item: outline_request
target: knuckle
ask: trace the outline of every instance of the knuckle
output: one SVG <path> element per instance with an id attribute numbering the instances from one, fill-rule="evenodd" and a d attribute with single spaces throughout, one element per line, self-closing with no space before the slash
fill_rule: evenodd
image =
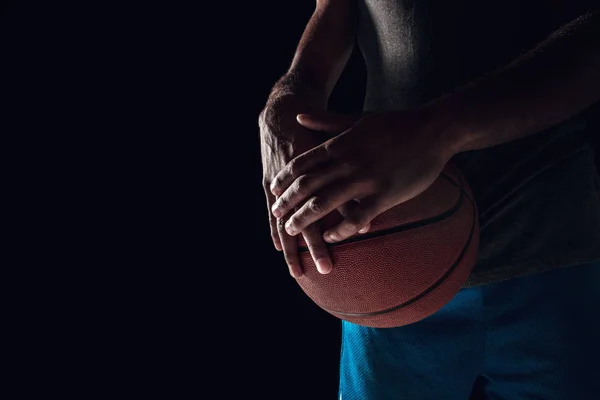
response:
<path id="1" fill-rule="evenodd" d="M 300 218 L 299 218 L 296 216 L 292 216 L 289 220 L 290 225 L 298 225 L 300 222 Z"/>
<path id="2" fill-rule="evenodd" d="M 277 230 L 277 226 L 278 220 L 272 216 L 270 215 L 269 215 L 269 219 L 270 233 L 273 235 L 278 235 Z M 272 213 L 268 213 L 270 214 Z"/>
<path id="3" fill-rule="evenodd" d="M 325 209 L 324 205 L 324 201 L 322 198 L 314 197 L 309 201 L 308 206 L 310 211 L 314 213 L 322 213 Z"/>
<path id="4" fill-rule="evenodd" d="M 282 247 L 284 257 L 288 262 L 293 260 L 293 253 L 294 255 L 293 249 L 288 245 L 290 244 L 284 244 Z"/>
<path id="5" fill-rule="evenodd" d="M 308 236 L 308 238 L 305 234 L 305 240 L 307 248 L 312 252 L 319 249 L 319 245 L 318 241 L 316 241 L 314 236 Z"/>
<path id="6" fill-rule="evenodd" d="M 335 158 L 337 155 L 337 149 L 336 142 L 335 140 L 333 141 L 329 141 L 323 144 L 323 151 L 324 151 L 330 156 L 328 157 Z"/>
<path id="7" fill-rule="evenodd" d="M 306 175 L 301 175 L 295 182 L 296 189 L 298 193 L 302 193 L 306 191 L 309 187 L 309 177 Z"/>
<path id="8" fill-rule="evenodd" d="M 293 176 L 297 176 L 299 173 L 299 165 L 297 159 L 293 159 L 295 160 L 290 161 L 288 170 L 291 175 Z"/>
<path id="9" fill-rule="evenodd" d="M 288 266 L 294 266 L 298 263 L 296 261 L 296 257 L 295 253 L 288 248 L 289 249 L 284 248 L 283 251 L 284 255 L 284 259 L 285 259 Z"/>
<path id="10" fill-rule="evenodd" d="M 283 219 L 279 219 L 277 222 L 277 228 L 279 232 L 285 232 L 285 221 Z"/>
<path id="11" fill-rule="evenodd" d="M 350 228 L 358 230 L 362 228 L 366 225 L 367 222 L 362 218 L 358 216 L 351 216 L 346 218 L 346 225 Z"/>
<path id="12" fill-rule="evenodd" d="M 317 242 L 310 242 L 312 243 L 307 243 L 307 246 L 311 254 L 314 258 L 322 258 L 326 256 L 326 254 L 324 250 L 324 246 L 321 243 Z"/>
<path id="13" fill-rule="evenodd" d="M 282 196 L 277 199 L 279 209 L 280 208 L 284 208 L 288 206 L 289 200 L 285 197 Z"/>

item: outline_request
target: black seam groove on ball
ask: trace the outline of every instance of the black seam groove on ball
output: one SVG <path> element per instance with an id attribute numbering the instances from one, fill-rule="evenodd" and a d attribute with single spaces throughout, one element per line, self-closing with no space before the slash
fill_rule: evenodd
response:
<path id="1" fill-rule="evenodd" d="M 422 298 L 440 285 L 451 273 L 457 266 L 463 258 L 473 238 L 476 224 L 476 207 L 473 201 L 464 191 L 461 184 L 461 197 L 466 197 L 473 206 L 472 224 L 470 234 L 467 242 L 457 259 L 449 269 L 445 272 L 443 276 L 434 283 L 428 288 L 420 294 L 405 302 L 387 309 L 379 311 L 366 313 L 351 313 L 334 311 L 324 308 L 328 312 L 342 316 L 351 317 L 367 317 L 379 315 L 395 311 L 401 308 L 409 305 Z"/>
<path id="2" fill-rule="evenodd" d="M 446 179 L 452 184 L 460 188 L 460 195 L 456 203 L 448 210 L 438 215 L 422 220 L 394 227 L 363 234 L 351 237 L 347 239 L 332 244 L 326 243 L 326 247 L 329 248 L 359 241 L 362 241 L 403 231 L 421 227 L 438 222 L 451 216 L 462 206 L 463 196 L 467 197 L 472 204 L 473 201 L 464 190 L 461 184 L 457 183 L 444 173 L 441 173 L 440 176 Z M 299 246 L 298 249 L 299 253 L 305 253 L 309 250 L 307 246 Z M 462 178 L 460 178 L 462 183 Z"/>

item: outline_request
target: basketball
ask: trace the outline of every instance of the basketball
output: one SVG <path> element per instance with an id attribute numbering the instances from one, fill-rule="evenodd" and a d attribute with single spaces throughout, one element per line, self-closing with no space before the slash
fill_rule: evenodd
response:
<path id="1" fill-rule="evenodd" d="M 343 241 L 327 245 L 333 264 L 333 270 L 328 274 L 319 273 L 302 236 L 298 235 L 299 252 L 304 274 L 296 279 L 302 290 L 316 305 L 337 318 L 365 326 L 385 328 L 402 326 L 416 322 L 430 316 L 449 302 L 465 283 L 477 259 L 479 240 L 479 222 L 477 209 L 470 187 L 456 165 L 449 163 L 430 187 L 419 195 L 384 212 L 371 221 L 370 230 L 363 234 L 357 234 Z M 321 220 L 322 231 L 343 219 L 339 211 L 334 211 Z"/>

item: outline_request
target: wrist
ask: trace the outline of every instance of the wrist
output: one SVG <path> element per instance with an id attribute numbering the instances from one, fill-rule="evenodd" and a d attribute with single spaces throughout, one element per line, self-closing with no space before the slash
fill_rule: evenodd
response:
<path id="1" fill-rule="evenodd" d="M 451 157 L 456 154 L 467 150 L 471 139 L 472 135 L 467 122 L 466 114 L 462 112 L 463 108 L 457 93 L 450 93 L 434 100 L 424 105 L 423 108 L 426 118 L 431 122 L 431 129 L 434 133 L 435 139 Z"/>

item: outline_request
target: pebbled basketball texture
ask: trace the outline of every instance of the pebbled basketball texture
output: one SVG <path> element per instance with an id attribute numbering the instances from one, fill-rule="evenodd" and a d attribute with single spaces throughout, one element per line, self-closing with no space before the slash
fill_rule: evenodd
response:
<path id="1" fill-rule="evenodd" d="M 300 257 L 304 272 L 296 281 L 305 293 L 320 307 L 337 318 L 365 326 L 385 328 L 401 326 L 416 322 L 433 314 L 450 301 L 466 281 L 477 260 L 479 241 L 479 222 L 477 208 L 470 188 L 464 177 L 455 165 L 448 163 L 440 175 L 428 189 L 413 199 L 393 207 L 372 220 L 370 231 L 365 234 L 357 234 L 341 242 L 327 245 L 334 265 L 331 273 L 324 275 L 319 273 L 302 237 L 298 235 Z M 323 218 L 322 229 L 332 226 L 343 218 L 335 211 Z"/>

